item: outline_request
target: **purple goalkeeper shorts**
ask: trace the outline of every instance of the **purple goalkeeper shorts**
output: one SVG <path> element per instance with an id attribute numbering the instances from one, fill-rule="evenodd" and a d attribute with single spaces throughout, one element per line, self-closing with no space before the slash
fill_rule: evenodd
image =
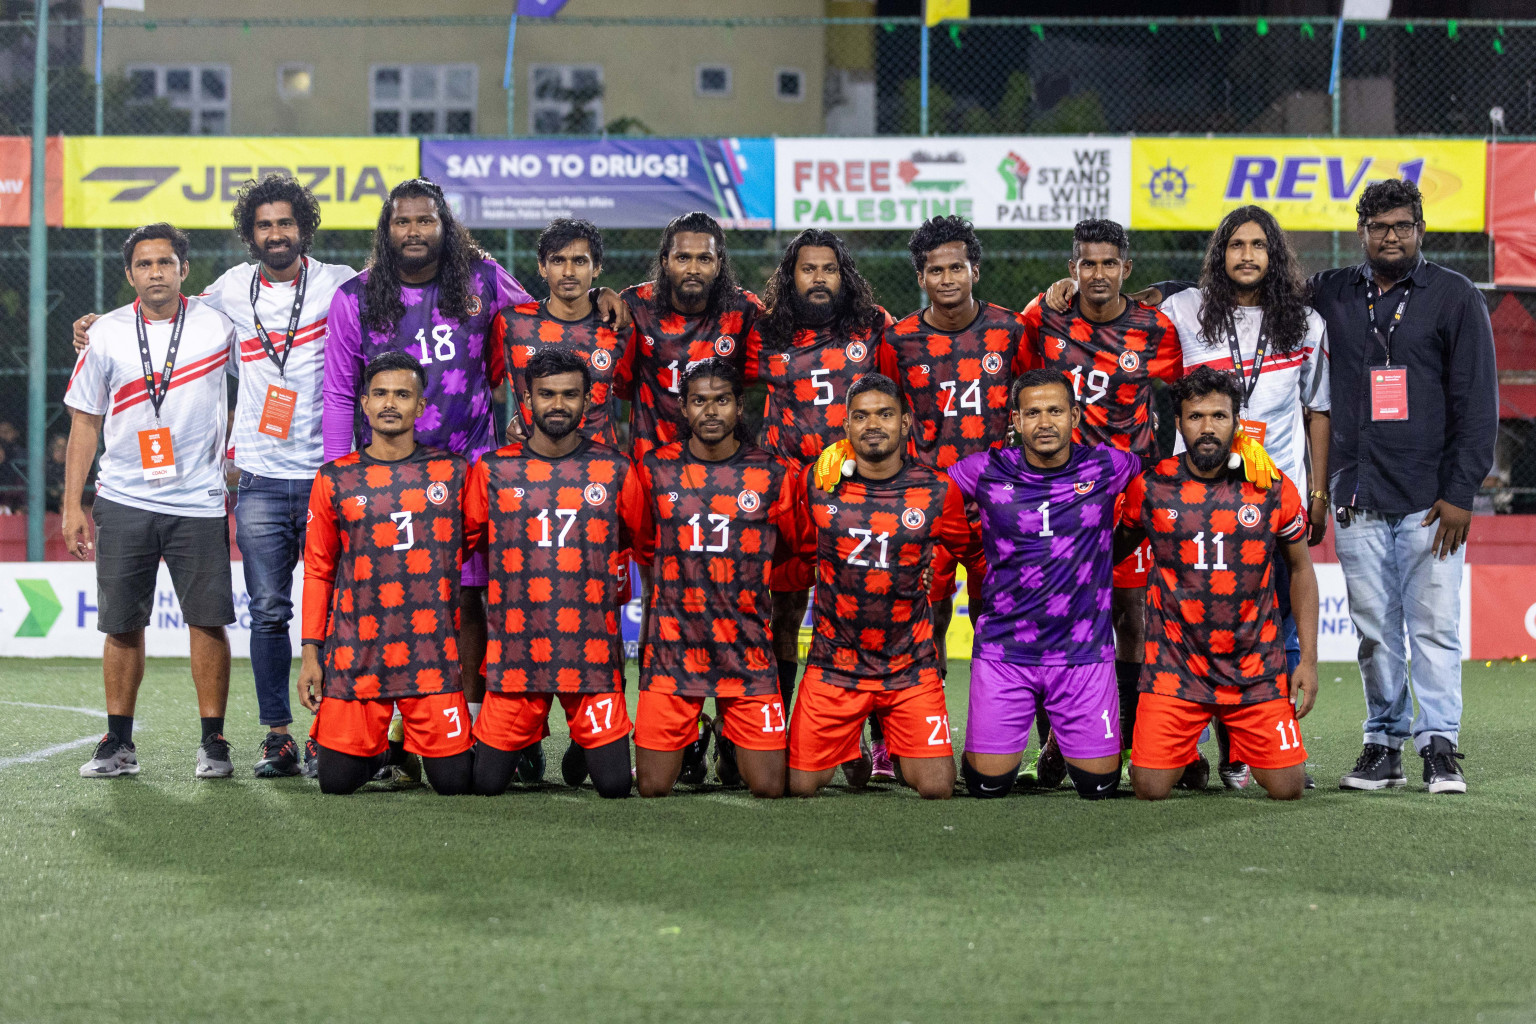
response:
<path id="1" fill-rule="evenodd" d="M 475 552 L 462 562 L 461 569 L 461 586 L 468 587 L 488 587 L 489 576 L 487 555 L 483 552 Z"/>
<path id="2" fill-rule="evenodd" d="M 1121 753 L 1118 695 L 1113 663 L 1072 666 L 1023 666 L 976 659 L 971 664 L 969 703 L 964 750 L 981 754 L 1014 754 L 1025 750 L 1038 703 L 1043 702 L 1063 756 L 1084 760 Z"/>

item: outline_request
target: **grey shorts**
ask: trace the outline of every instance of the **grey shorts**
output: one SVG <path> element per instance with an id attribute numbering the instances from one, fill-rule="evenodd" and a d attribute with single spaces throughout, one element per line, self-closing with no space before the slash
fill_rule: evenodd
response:
<path id="1" fill-rule="evenodd" d="M 181 622 L 187 625 L 207 627 L 228 625 L 235 621 L 227 516 L 204 518 L 169 515 L 116 503 L 97 496 L 91 512 L 96 526 L 95 548 L 98 589 L 98 631 L 110 634 L 130 633 L 145 628 L 152 618 L 158 565 L 164 558 L 181 608 Z"/>

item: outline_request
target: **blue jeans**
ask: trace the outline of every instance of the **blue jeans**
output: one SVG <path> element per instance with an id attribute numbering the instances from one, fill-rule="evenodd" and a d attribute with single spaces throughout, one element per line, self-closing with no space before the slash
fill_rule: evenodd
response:
<path id="1" fill-rule="evenodd" d="M 1442 561 L 1430 549 L 1437 528 L 1420 526 L 1426 512 L 1397 516 L 1357 510 L 1350 525 L 1338 527 L 1335 544 L 1345 579 L 1352 623 L 1360 636 L 1358 654 L 1368 714 L 1363 724 L 1364 740 L 1399 750 L 1410 736 L 1421 753 L 1435 735 L 1457 742 L 1462 708 L 1461 653 L 1458 631 L 1465 546 Z"/>
<path id="2" fill-rule="evenodd" d="M 250 649 L 261 723 L 269 727 L 286 726 L 292 722 L 289 686 L 292 657 L 289 623 L 294 612 L 291 597 L 292 573 L 303 552 L 311 481 L 265 478 L 241 471 L 235 511 L 237 543 L 242 554 L 251 623 Z"/>

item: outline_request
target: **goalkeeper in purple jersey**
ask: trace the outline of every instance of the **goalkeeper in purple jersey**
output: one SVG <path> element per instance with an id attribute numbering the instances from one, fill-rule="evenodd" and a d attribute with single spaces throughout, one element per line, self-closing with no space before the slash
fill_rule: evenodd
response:
<path id="1" fill-rule="evenodd" d="M 1106 446 L 1075 444 L 1071 439 L 1082 415 L 1066 378 L 1055 369 L 1034 369 L 1018 376 L 1010 391 L 1011 420 L 1024 447 L 992 449 L 963 458 L 948 469 L 949 477 L 979 510 L 987 567 L 975 629 L 963 774 L 970 795 L 981 798 L 1002 797 L 1012 789 L 1038 705 L 1045 706 L 1076 791 L 1085 799 L 1104 799 L 1117 793 L 1122 746 L 1111 621 L 1113 532 L 1118 497 L 1142 468 L 1138 457 Z"/>

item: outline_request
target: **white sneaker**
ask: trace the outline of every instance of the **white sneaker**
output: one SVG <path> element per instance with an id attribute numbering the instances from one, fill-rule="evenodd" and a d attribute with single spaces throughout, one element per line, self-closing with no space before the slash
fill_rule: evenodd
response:
<path id="1" fill-rule="evenodd" d="M 229 744 L 221 735 L 207 737 L 199 746 L 195 772 L 196 777 L 201 779 L 216 778 L 229 778 L 234 774 Z"/>
<path id="2" fill-rule="evenodd" d="M 136 748 L 131 742 L 123 743 L 114 733 L 106 733 L 98 744 L 92 758 L 78 769 L 82 778 L 106 778 L 139 774 L 140 768 L 136 755 Z"/>

